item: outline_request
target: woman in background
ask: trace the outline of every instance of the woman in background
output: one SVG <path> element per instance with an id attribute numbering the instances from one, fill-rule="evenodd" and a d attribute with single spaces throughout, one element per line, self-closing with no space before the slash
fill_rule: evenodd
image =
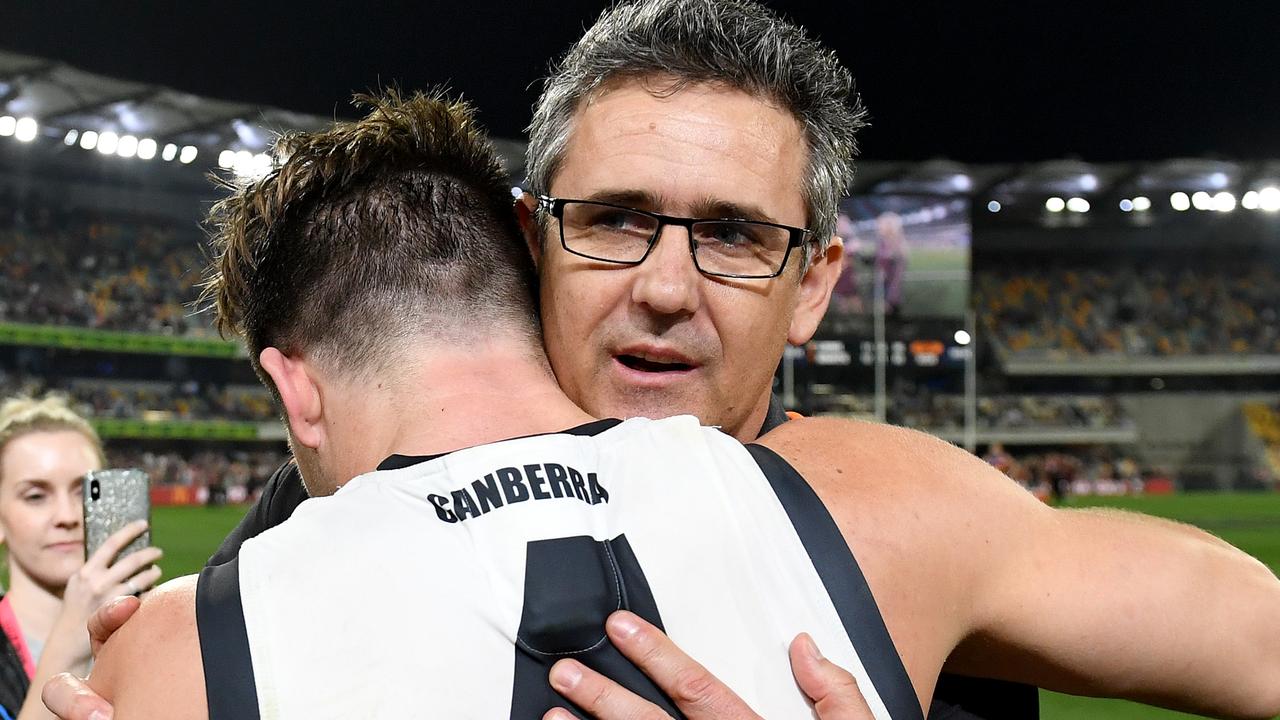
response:
<path id="1" fill-rule="evenodd" d="M 149 589 L 161 575 L 154 563 L 162 553 L 150 547 L 117 560 L 114 555 L 145 530 L 145 523 L 135 523 L 113 534 L 93 556 L 85 561 L 81 484 L 86 473 L 104 467 L 104 454 L 96 431 L 58 395 L 40 399 L 12 398 L 0 403 L 0 541 L 8 550 L 9 587 L 0 603 L 0 720 L 34 720 L 53 717 L 40 701 L 40 689 L 51 676 L 64 671 L 85 675 L 91 660 L 86 624 L 93 611 L 105 600 Z"/>

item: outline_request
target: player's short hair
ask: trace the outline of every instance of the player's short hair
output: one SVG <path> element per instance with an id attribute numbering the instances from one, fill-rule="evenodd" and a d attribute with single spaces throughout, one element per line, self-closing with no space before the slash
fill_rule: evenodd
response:
<path id="1" fill-rule="evenodd" d="M 73 409 L 67 397 L 57 393 L 50 393 L 38 398 L 21 395 L 5 399 L 0 405 L 0 457 L 9 443 L 20 437 L 31 433 L 45 432 L 71 431 L 81 434 L 91 445 L 101 465 L 106 464 L 102 443 L 93 426 Z"/>
<path id="2" fill-rule="evenodd" d="M 807 225 L 822 249 L 834 233 L 838 203 L 853 180 L 857 130 L 864 125 L 866 114 L 853 88 L 853 77 L 833 53 L 798 27 L 756 2 L 748 0 L 634 0 L 609 8 L 553 68 L 536 103 L 529 131 L 526 165 L 532 192 L 546 195 L 564 157 L 578 107 L 606 82 L 617 79 L 672 76 L 676 83 L 661 90 L 670 94 L 692 83 L 719 83 L 774 102 L 791 113 L 802 125 L 809 156 L 802 192 L 807 208 Z"/>
<path id="3" fill-rule="evenodd" d="M 406 98 L 391 89 L 378 96 L 357 96 L 356 102 L 371 109 L 360 121 L 336 123 L 323 131 L 286 135 L 275 144 L 279 165 L 261 180 L 231 187 L 232 193 L 213 207 L 208 218 L 214 257 L 207 271 L 202 301 L 212 305 L 220 333 L 242 335 L 259 378 L 275 393 L 276 389 L 257 361 L 265 347 L 276 347 L 288 355 L 302 353 L 347 377 L 367 377 L 390 369 L 411 340 L 425 335 L 462 344 L 504 326 L 540 343 L 532 262 L 512 209 L 511 185 L 497 155 L 467 104 L 420 92 Z"/>

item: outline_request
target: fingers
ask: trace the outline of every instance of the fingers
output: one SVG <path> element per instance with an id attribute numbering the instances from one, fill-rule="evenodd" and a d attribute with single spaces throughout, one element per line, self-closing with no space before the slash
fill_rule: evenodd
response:
<path id="1" fill-rule="evenodd" d="M 811 637 L 805 632 L 793 639 L 790 649 L 790 657 L 794 676 L 801 689 L 813 701 L 819 720 L 871 720 L 873 716 L 858 687 L 856 679 L 847 671 L 823 657 Z"/>
<path id="2" fill-rule="evenodd" d="M 550 670 L 550 683 L 555 690 L 598 720 L 671 720 L 670 716 L 658 707 L 629 691 L 608 678 L 572 659 L 561 659 Z M 561 708 L 555 708 L 544 715 L 544 720 L 570 720 L 574 716 Z"/>
<path id="3" fill-rule="evenodd" d="M 681 711 L 691 720 L 702 718 L 759 718 L 756 714 L 731 690 L 703 667 L 683 652 L 661 631 L 635 614 L 625 611 L 619 611 L 612 614 L 606 622 L 606 631 L 610 639 L 620 652 L 633 662 L 670 697 Z"/>
<path id="4" fill-rule="evenodd" d="M 140 600 L 130 595 L 117 597 L 103 605 L 89 617 L 88 626 L 92 653 L 96 657 L 102 645 L 136 612 L 140 605 Z"/>
<path id="5" fill-rule="evenodd" d="M 160 578 L 162 571 L 158 566 L 152 566 L 125 581 L 112 591 L 112 595 L 117 596 L 122 595 L 126 596 L 143 593 L 151 588 Z"/>
<path id="6" fill-rule="evenodd" d="M 147 547 L 120 558 L 107 568 L 105 575 L 106 581 L 112 583 L 124 583 L 127 578 L 134 578 L 143 572 L 163 556 L 163 551 L 155 547 Z M 140 584 L 138 590 L 145 589 Z"/>
<path id="7" fill-rule="evenodd" d="M 63 720 L 111 720 L 113 707 L 90 689 L 84 681 L 68 673 L 62 673 L 53 677 L 42 689 L 41 698 L 48 709 Z"/>
<path id="8" fill-rule="evenodd" d="M 144 519 L 130 523 L 109 536 L 87 561 L 85 565 L 93 565 L 103 568 L 107 567 L 123 548 L 146 531 L 148 524 Z"/>

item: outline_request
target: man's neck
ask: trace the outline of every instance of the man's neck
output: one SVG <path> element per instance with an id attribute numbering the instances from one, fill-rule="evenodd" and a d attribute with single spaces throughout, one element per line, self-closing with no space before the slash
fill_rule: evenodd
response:
<path id="1" fill-rule="evenodd" d="M 360 427 L 349 425 L 346 432 L 357 432 L 355 454 L 367 471 L 391 454 L 432 455 L 520 436 L 559 431 L 594 419 L 570 400 L 557 385 L 545 357 L 520 345 L 491 342 L 475 346 L 419 354 L 411 365 L 397 369 L 398 381 L 347 396 L 344 404 L 351 406 L 350 417 L 359 418 Z"/>

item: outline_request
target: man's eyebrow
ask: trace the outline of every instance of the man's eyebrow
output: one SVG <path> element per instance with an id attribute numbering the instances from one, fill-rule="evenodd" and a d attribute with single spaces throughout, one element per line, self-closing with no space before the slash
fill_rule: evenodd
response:
<path id="1" fill-rule="evenodd" d="M 596 202 L 600 202 L 653 211 L 662 206 L 662 198 L 656 194 L 645 190 L 627 189 L 607 189 L 594 192 L 579 199 Z"/>
<path id="2" fill-rule="evenodd" d="M 693 211 L 697 217 L 711 219 L 739 219 L 778 223 L 780 222 L 759 206 L 709 198 L 695 203 Z"/>
<path id="3" fill-rule="evenodd" d="M 689 216 L 700 219 L 742 219 L 778 223 L 774 217 L 758 206 L 713 198 L 703 198 L 693 204 Z M 605 189 L 593 193 L 579 199 L 607 203 L 667 214 L 672 214 L 661 196 L 646 190 L 628 189 Z"/>

